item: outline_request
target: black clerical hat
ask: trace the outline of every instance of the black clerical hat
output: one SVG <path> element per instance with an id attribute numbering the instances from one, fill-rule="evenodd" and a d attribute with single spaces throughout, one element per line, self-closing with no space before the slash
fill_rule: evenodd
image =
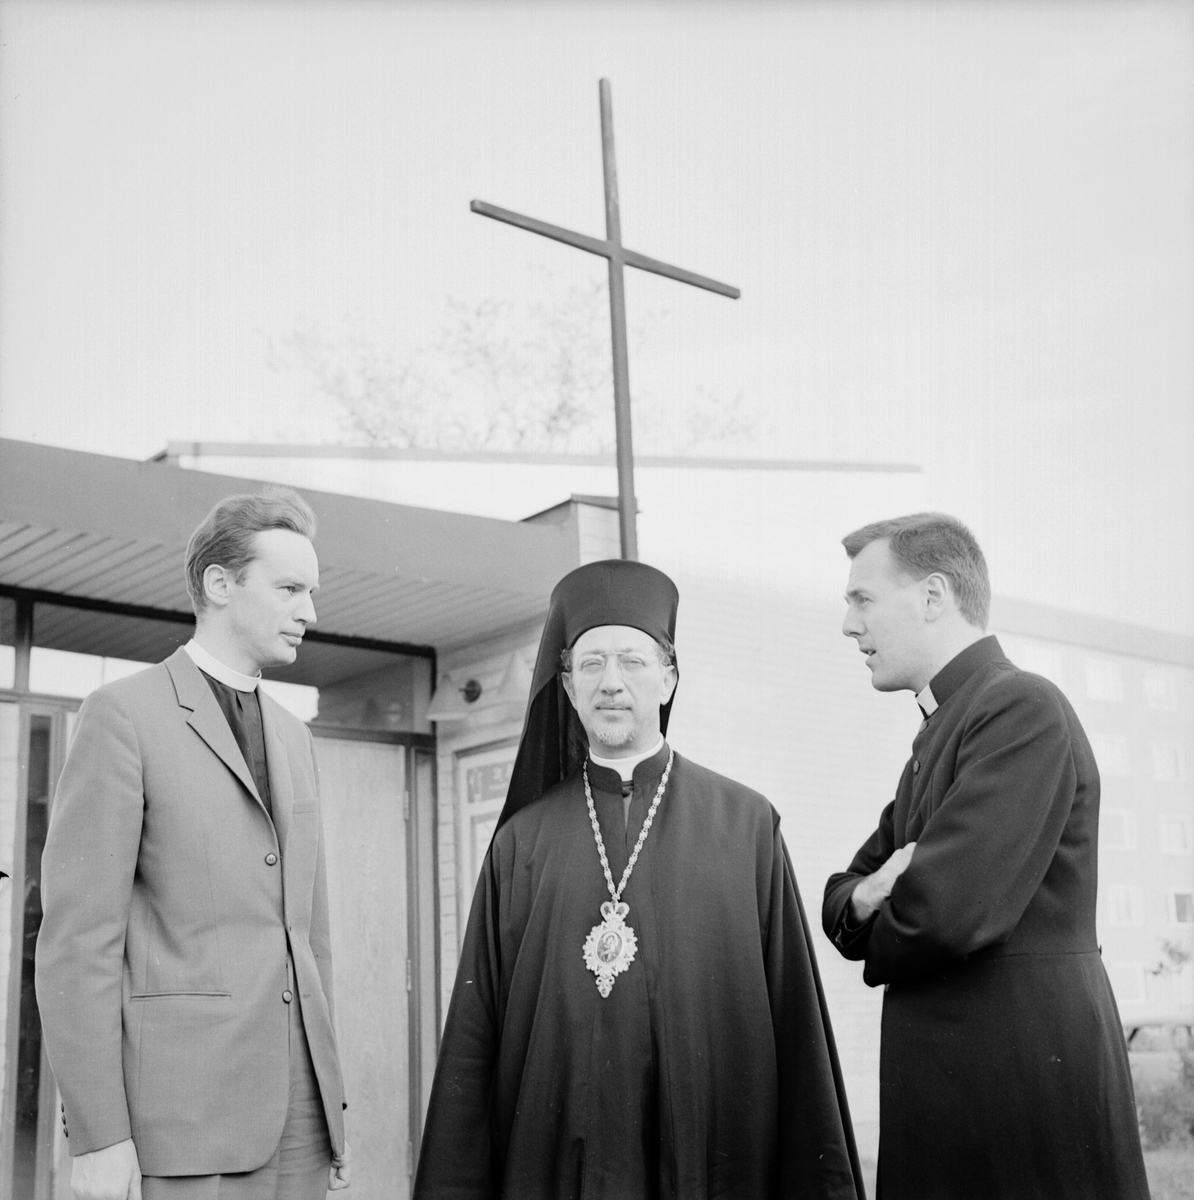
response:
<path id="1" fill-rule="evenodd" d="M 577 770 L 588 752 L 586 735 L 559 678 L 561 653 L 572 646 L 585 631 L 599 626 L 620 625 L 641 629 L 657 640 L 674 642 L 678 595 L 675 585 L 662 571 L 642 563 L 623 560 L 604 560 L 583 565 L 562 578 L 553 591 L 538 653 L 523 732 L 499 826 L 515 813 Z M 660 729 L 666 733 L 672 699 L 660 709 Z"/>

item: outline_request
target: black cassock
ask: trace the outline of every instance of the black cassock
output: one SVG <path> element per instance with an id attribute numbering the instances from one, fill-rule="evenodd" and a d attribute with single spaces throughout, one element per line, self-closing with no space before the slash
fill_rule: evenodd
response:
<path id="1" fill-rule="evenodd" d="M 762 796 L 676 756 L 668 787 L 623 897 L 638 944 L 635 960 L 602 999 L 581 950 L 609 897 L 588 816 L 582 780 L 575 774 L 511 817 L 496 833 L 477 885 L 436 1071 L 415 1186 L 417 1200 L 504 1196 L 520 1200 L 817 1197 L 852 1200 L 863 1195 L 843 1084 L 804 913 L 774 809 Z M 589 763 L 590 782 L 615 885 L 623 871 L 666 764 L 667 747 L 637 767 L 627 825 L 618 774 Z"/>
<path id="2" fill-rule="evenodd" d="M 828 880 L 823 913 L 825 930 L 847 958 L 864 960 L 866 983 L 885 986 L 882 1021 L 878 1195 L 887 1200 L 1148 1200 L 1125 1042 L 1114 998 L 1101 960 L 1095 929 L 1099 780 L 1091 749 L 1072 707 L 1053 683 L 1014 668 L 991 636 L 964 650 L 930 682 L 939 706 L 918 735 L 894 799 L 847 871 Z M 912 861 L 875 917 L 860 928 L 851 928 L 849 898 L 860 878 L 875 871 L 898 847 L 916 841 Z"/>

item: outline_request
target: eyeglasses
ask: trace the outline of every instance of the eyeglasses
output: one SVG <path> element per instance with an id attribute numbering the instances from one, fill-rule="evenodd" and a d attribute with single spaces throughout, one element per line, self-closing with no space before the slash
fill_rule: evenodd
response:
<path id="1" fill-rule="evenodd" d="M 659 661 L 634 653 L 612 653 L 600 654 L 587 654 L 573 663 L 572 672 L 587 678 L 597 678 L 604 674 L 608 660 L 615 660 L 621 674 L 632 677 L 640 674 Z"/>

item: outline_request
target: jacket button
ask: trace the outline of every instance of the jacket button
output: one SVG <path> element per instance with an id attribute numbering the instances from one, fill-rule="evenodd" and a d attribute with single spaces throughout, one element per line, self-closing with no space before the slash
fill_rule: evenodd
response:
<path id="1" fill-rule="evenodd" d="M 919 772 L 920 766 L 919 759 L 913 761 L 913 773 L 915 774 Z"/>
<path id="2" fill-rule="evenodd" d="M 292 1002 L 293 996 L 291 990 L 285 990 L 282 995 L 283 1001 L 288 1004 Z"/>
<path id="3" fill-rule="evenodd" d="M 277 854 L 271 852 L 266 855 L 264 860 L 267 865 L 272 866 L 276 864 L 278 860 Z"/>

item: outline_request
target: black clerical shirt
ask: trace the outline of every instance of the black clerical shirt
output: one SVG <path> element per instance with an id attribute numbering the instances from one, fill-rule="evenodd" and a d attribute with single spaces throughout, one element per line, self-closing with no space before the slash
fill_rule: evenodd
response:
<path id="1" fill-rule="evenodd" d="M 242 691 L 228 685 L 201 671 L 228 721 L 236 741 L 249 768 L 264 806 L 272 818 L 272 809 L 260 702 L 256 691 Z"/>

